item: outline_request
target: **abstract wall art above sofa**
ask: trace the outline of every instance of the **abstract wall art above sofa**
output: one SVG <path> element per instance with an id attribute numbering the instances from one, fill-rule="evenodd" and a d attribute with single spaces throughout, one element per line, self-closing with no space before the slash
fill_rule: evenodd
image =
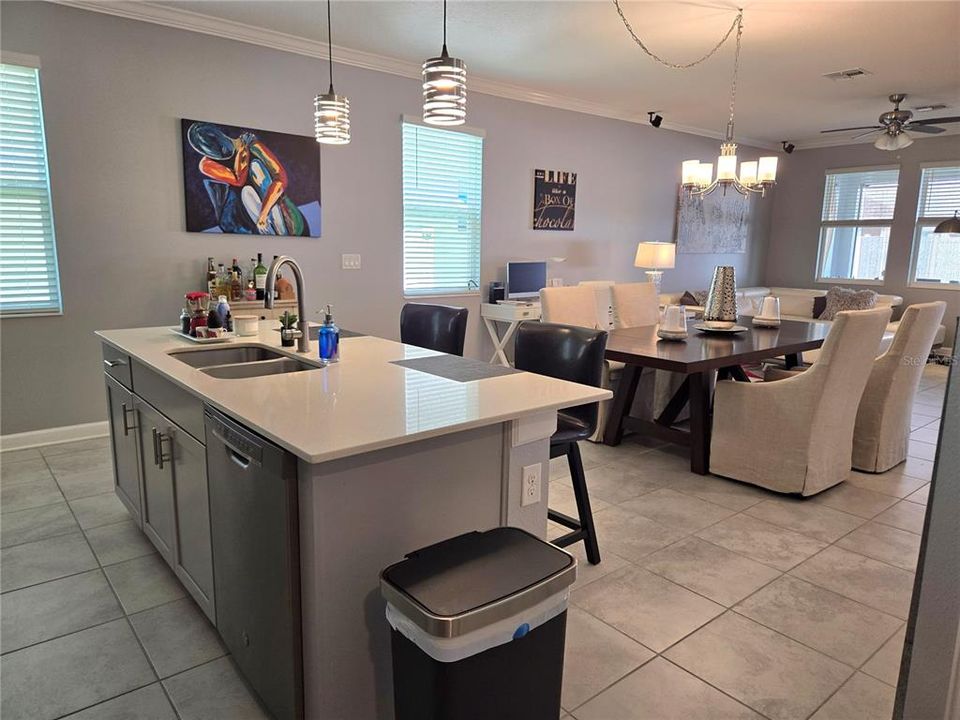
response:
<path id="1" fill-rule="evenodd" d="M 181 125 L 186 223 L 187 232 L 202 232 L 320 237 L 321 232 L 321 213 L 320 156 L 319 147 L 312 137 L 252 129 L 182 118 Z"/>
<path id="2" fill-rule="evenodd" d="M 715 192 L 705 196 L 693 196 L 681 189 L 678 202 L 676 240 L 678 254 L 729 253 L 745 253 L 750 224 L 750 198 L 732 190 Z"/>

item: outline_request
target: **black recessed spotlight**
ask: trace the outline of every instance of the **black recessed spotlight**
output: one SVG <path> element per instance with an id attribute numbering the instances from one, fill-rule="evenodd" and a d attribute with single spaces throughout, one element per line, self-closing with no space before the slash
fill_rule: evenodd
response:
<path id="1" fill-rule="evenodd" d="M 786 140 L 781 142 L 783 150 L 786 154 L 791 154 L 795 149 L 795 145 Z"/>
<path id="2" fill-rule="evenodd" d="M 657 111 L 648 111 L 649 122 L 653 127 L 658 128 L 661 126 L 663 119 L 661 115 L 657 114 Z"/>

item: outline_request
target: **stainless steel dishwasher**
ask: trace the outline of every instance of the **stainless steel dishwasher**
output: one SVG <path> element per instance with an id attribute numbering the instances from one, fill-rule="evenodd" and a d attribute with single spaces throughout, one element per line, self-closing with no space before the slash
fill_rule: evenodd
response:
<path id="1" fill-rule="evenodd" d="M 297 458 L 210 407 L 206 407 L 205 420 L 217 628 L 247 681 L 273 716 L 281 720 L 303 718 L 303 682 L 300 595 Z"/>

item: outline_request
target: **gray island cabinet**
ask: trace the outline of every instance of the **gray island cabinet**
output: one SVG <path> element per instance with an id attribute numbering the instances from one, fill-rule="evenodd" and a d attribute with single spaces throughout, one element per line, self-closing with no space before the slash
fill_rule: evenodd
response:
<path id="1" fill-rule="evenodd" d="M 314 341 L 308 354 L 282 349 L 271 322 L 261 322 L 259 335 L 209 347 L 195 346 L 162 328 L 101 331 L 117 496 L 217 629 L 249 685 L 275 718 L 370 720 L 393 717 L 389 630 L 379 589 L 379 572 L 410 552 L 464 532 L 512 525 L 545 537 L 550 438 L 556 427 L 556 410 L 610 398 L 608 391 L 517 371 L 470 380 L 464 365 L 454 378 L 404 365 L 440 354 L 377 337 L 344 337 L 339 364 L 320 368 Z M 523 473 L 540 471 L 539 493 L 521 493 Z"/>

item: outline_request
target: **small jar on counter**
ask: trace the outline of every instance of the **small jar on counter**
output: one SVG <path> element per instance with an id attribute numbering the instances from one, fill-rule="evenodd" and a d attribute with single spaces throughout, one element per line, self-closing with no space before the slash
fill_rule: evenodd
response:
<path id="1" fill-rule="evenodd" d="M 190 335 L 191 325 L 191 316 L 187 309 L 183 307 L 180 317 L 180 332 L 186 335 Z"/>

